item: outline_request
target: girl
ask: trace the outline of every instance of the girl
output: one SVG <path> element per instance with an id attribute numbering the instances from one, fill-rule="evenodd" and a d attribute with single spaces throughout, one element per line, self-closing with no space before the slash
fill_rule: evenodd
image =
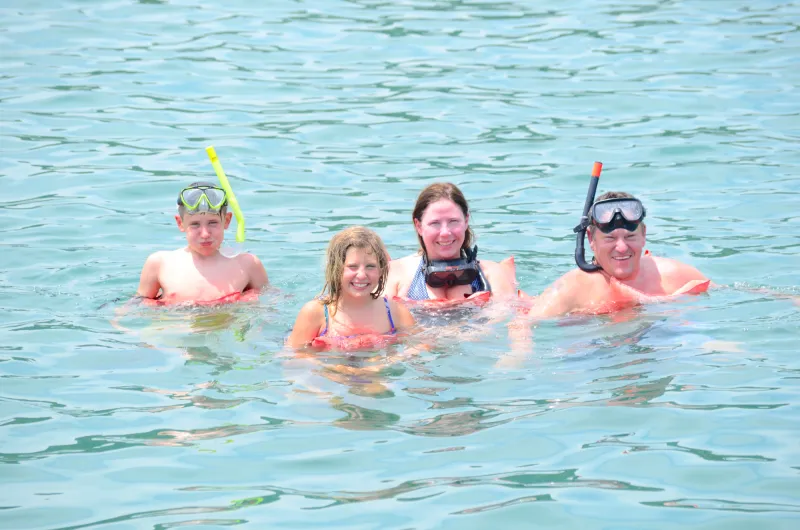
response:
<path id="1" fill-rule="evenodd" d="M 364 227 L 356 226 L 341 231 L 332 238 L 328 246 L 325 274 L 325 285 L 319 297 L 305 304 L 299 313 L 287 342 L 290 347 L 297 348 L 309 345 L 317 347 L 336 347 L 345 349 L 380 347 L 394 340 L 397 332 L 414 326 L 414 318 L 405 306 L 381 295 L 385 287 L 389 266 L 389 257 L 381 238 L 374 232 Z"/>

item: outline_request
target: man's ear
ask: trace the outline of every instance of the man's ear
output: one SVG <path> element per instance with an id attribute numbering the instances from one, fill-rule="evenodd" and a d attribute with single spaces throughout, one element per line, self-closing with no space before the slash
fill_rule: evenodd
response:
<path id="1" fill-rule="evenodd" d="M 183 225 L 183 221 L 180 215 L 176 214 L 174 217 L 177 225 L 179 229 L 181 232 L 185 232 L 185 229 Z"/>
<path id="2" fill-rule="evenodd" d="M 594 229 L 591 227 L 589 227 L 586 232 L 586 236 L 588 239 L 591 250 L 592 249 L 593 253 L 597 253 L 595 252 L 595 248 Z"/>
<path id="3" fill-rule="evenodd" d="M 224 222 L 224 229 L 228 228 L 231 222 L 233 216 L 232 212 L 226 212 Z"/>

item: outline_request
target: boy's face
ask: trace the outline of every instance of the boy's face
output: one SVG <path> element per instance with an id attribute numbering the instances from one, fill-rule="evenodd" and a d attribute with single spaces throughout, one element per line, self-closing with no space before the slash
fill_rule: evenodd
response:
<path id="1" fill-rule="evenodd" d="M 212 255 L 218 251 L 224 239 L 224 231 L 230 224 L 232 217 L 232 212 L 227 212 L 224 217 L 217 213 L 207 212 L 192 214 L 186 212 L 182 219 L 179 214 L 175 216 L 176 222 L 180 230 L 185 233 L 189 249 L 200 255 L 207 256 Z"/>

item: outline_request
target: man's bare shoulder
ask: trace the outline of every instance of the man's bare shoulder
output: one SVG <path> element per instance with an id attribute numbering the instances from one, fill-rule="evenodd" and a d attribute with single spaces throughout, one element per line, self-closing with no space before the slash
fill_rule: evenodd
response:
<path id="1" fill-rule="evenodd" d="M 683 283 L 694 280 L 708 280 L 699 270 L 692 266 L 674 259 L 661 257 L 651 256 L 652 259 L 660 274 L 664 278 L 669 279 L 670 283 Z"/>
<path id="2" fill-rule="evenodd" d="M 567 272 L 554 282 L 553 287 L 558 289 L 581 290 L 593 286 L 606 283 L 605 277 L 600 273 L 594 273 L 586 272 L 578 268 Z"/>

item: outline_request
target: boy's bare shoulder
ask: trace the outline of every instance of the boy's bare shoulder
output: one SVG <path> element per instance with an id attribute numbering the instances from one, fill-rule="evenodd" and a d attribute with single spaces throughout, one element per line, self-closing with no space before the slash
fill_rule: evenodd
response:
<path id="1" fill-rule="evenodd" d="M 242 265 L 260 265 L 261 263 L 259 258 L 253 254 L 247 253 L 241 253 L 234 257 L 235 260 Z"/>
<path id="2" fill-rule="evenodd" d="M 266 270 L 258 257 L 252 254 L 246 253 L 242 253 L 233 258 L 235 262 L 247 275 L 249 279 L 247 288 L 252 289 L 260 289 L 264 287 L 269 283 L 269 279 Z"/>
<path id="3" fill-rule="evenodd" d="M 144 268 L 160 267 L 166 259 L 168 259 L 170 254 L 175 251 L 169 251 L 163 250 L 161 251 L 157 251 L 150 254 L 145 261 Z"/>

